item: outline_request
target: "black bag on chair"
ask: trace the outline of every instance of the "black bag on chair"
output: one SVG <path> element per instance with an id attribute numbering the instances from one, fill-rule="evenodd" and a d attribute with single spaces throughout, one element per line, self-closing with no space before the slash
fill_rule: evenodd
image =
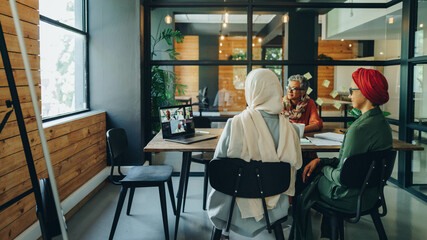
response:
<path id="1" fill-rule="evenodd" d="M 42 205 L 43 212 L 41 212 L 39 207 L 36 207 L 36 211 L 38 218 L 43 218 L 43 222 L 45 223 L 48 239 L 56 236 L 61 235 L 61 231 L 60 224 L 57 214 L 53 195 L 51 186 L 49 178 L 41 179 L 39 181 L 42 200 Z M 65 223 L 65 217 L 64 220 Z M 63 211 L 62 214 L 63 216 Z"/>

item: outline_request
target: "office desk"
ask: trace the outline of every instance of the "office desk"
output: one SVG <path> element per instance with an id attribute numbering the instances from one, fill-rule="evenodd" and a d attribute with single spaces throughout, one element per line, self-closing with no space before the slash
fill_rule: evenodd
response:
<path id="1" fill-rule="evenodd" d="M 217 135 L 217 138 L 194 143 L 190 144 L 184 144 L 172 142 L 165 141 L 162 136 L 162 133 L 160 132 L 148 143 L 144 149 L 144 152 L 183 152 L 181 171 L 177 196 L 178 199 L 177 208 L 174 239 L 178 238 L 177 237 L 177 233 L 179 224 L 179 220 L 181 211 L 183 192 L 184 183 L 186 178 L 189 173 L 189 165 L 192 152 L 214 152 L 216 148 L 218 141 L 223 129 L 213 128 L 201 128 L 196 130 L 208 131 L 211 134 Z"/>
<path id="2" fill-rule="evenodd" d="M 340 148 L 340 146 L 327 146 L 305 145 L 301 145 L 301 148 L 303 152 L 339 152 Z M 418 146 L 413 144 L 407 143 L 397 139 L 393 139 L 393 149 L 399 151 L 421 151 L 425 149 L 421 146 Z M 345 131 L 345 129 L 321 129 L 323 130 L 316 132 L 306 133 L 305 132 L 304 137 L 314 137 L 314 134 L 329 132 L 332 132 L 344 134 L 340 131 Z"/>
<path id="3" fill-rule="evenodd" d="M 177 212 L 175 226 L 175 232 L 174 239 L 176 239 L 178 229 L 182 203 L 182 196 L 185 179 L 189 173 L 188 163 L 189 164 L 192 152 L 214 152 L 223 129 L 209 128 L 204 129 L 202 128 L 197 130 L 207 131 L 211 134 L 217 135 L 218 137 L 214 139 L 198 142 L 191 144 L 183 144 L 165 141 L 162 137 L 161 131 L 148 143 L 144 149 L 144 152 L 182 152 L 183 154 L 181 171 L 177 196 L 178 200 L 177 207 Z M 340 150 L 340 146 L 326 146 L 306 145 L 302 145 L 301 148 L 303 152 L 337 152 Z M 393 139 L 393 149 L 400 151 L 417 151 L 424 150 L 424 147 L 418 146 L 395 139 Z M 314 134 L 324 132 L 331 132 L 342 133 L 339 131 L 345 129 L 323 129 L 322 131 L 303 134 L 304 136 L 313 137 Z"/>

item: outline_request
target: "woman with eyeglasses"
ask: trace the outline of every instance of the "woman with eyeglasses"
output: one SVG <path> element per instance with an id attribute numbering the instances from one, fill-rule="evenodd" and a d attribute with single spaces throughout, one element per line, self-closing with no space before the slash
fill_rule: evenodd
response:
<path id="1" fill-rule="evenodd" d="M 346 132 L 343 142 L 341 146 L 338 158 L 330 158 L 315 159 L 308 164 L 304 169 L 303 176 L 304 181 L 313 174 L 313 170 L 321 169 L 320 173 L 317 175 L 310 186 L 305 189 L 300 196 L 296 204 L 296 211 L 294 220 L 295 224 L 294 236 L 296 240 L 303 239 L 313 239 L 312 232 L 310 211 L 311 207 L 315 202 L 344 212 L 356 212 L 357 198 L 359 189 L 348 188 L 342 185 L 339 180 L 344 159 L 351 156 L 368 152 L 386 150 L 392 148 L 392 138 L 391 129 L 379 106 L 385 103 L 389 100 L 388 89 L 388 83 L 384 76 L 376 70 L 360 68 L 351 75 L 353 80 L 349 90 L 350 96 L 353 106 L 361 111 L 362 115 L 352 123 Z M 378 200 L 379 194 L 376 188 L 367 188 L 363 198 L 362 211 L 371 208 Z M 326 216 L 322 216 L 321 237 L 330 238 L 330 221 Z"/>
<path id="2" fill-rule="evenodd" d="M 318 131 L 322 129 L 323 125 L 323 121 L 319 116 L 317 112 L 316 106 L 313 100 L 308 96 L 307 91 L 309 87 L 309 82 L 304 76 L 297 74 L 298 75 L 293 75 L 288 79 L 287 94 L 283 97 L 282 101 L 284 105 L 283 115 L 288 116 L 290 121 L 296 123 L 302 123 L 306 124 L 304 132 L 309 132 Z"/>

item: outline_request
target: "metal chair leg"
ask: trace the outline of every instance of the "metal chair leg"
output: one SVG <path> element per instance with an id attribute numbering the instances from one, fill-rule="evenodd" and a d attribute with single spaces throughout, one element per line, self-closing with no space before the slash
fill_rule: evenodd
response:
<path id="1" fill-rule="evenodd" d="M 375 211 L 371 213 L 371 217 L 373 221 L 378 234 L 380 240 L 385 240 L 389 239 L 387 237 L 379 214 L 378 211 Z"/>
<path id="2" fill-rule="evenodd" d="M 279 223 L 278 223 L 274 225 L 274 232 L 276 240 L 285 240 L 283 232 L 282 225 Z"/>
<path id="3" fill-rule="evenodd" d="M 203 199 L 203 210 L 207 211 L 206 210 L 207 194 L 208 189 L 209 175 L 208 164 L 205 164 L 204 182 Z"/>
<path id="4" fill-rule="evenodd" d="M 168 222 L 167 209 L 166 204 L 165 189 L 164 184 L 160 184 L 159 187 L 159 192 L 161 205 L 163 222 L 164 227 L 165 239 L 168 240 L 169 240 L 169 235 Z"/>
<path id="5" fill-rule="evenodd" d="M 170 178 L 167 182 L 169 191 L 170 198 L 173 210 L 174 215 L 176 215 L 176 206 L 175 202 L 174 193 L 172 181 Z"/>
<path id="6" fill-rule="evenodd" d="M 131 208 L 134 195 L 135 191 L 135 188 L 130 188 L 130 193 L 128 201 L 127 211 L 127 215 L 130 215 L 130 212 Z"/>
<path id="7" fill-rule="evenodd" d="M 339 219 L 339 236 L 340 240 L 344 240 L 344 221 L 343 219 Z"/>
<path id="8" fill-rule="evenodd" d="M 213 226 L 212 230 L 211 239 L 212 240 L 220 240 L 221 236 L 222 230 L 218 229 Z"/>
<path id="9" fill-rule="evenodd" d="M 339 226 L 338 219 L 336 216 L 332 216 L 330 217 L 331 231 L 331 240 L 338 240 L 338 230 Z"/>
<path id="10" fill-rule="evenodd" d="M 124 187 L 122 186 L 117 206 L 111 230 L 110 231 L 109 239 L 112 240 L 114 236 L 114 235 L 117 225 L 120 215 L 123 205 L 124 201 L 127 191 L 127 187 Z"/>
<path id="11" fill-rule="evenodd" d="M 186 211 L 185 210 L 185 207 L 186 199 L 188 188 L 189 176 L 191 164 L 191 159 L 188 163 L 186 170 L 186 177 L 184 187 L 184 192 L 183 201 L 182 212 Z"/>

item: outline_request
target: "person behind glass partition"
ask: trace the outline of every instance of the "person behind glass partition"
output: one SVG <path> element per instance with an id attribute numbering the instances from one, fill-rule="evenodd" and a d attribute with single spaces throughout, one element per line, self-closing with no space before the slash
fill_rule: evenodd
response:
<path id="1" fill-rule="evenodd" d="M 295 171 L 301 167 L 302 159 L 299 137 L 290 122 L 281 114 L 282 110 L 281 99 L 283 95 L 283 91 L 277 76 L 270 70 L 261 68 L 251 71 L 248 75 L 245 82 L 245 96 L 247 107 L 243 112 L 228 120 L 217 145 L 214 158 L 240 158 L 246 161 L 255 160 L 261 160 L 265 162 L 288 162 L 291 166 L 290 186 L 286 192 L 266 199 L 271 223 L 288 211 L 289 205 L 289 197 L 294 194 Z M 234 208 L 231 228 L 234 232 L 251 238 L 264 230 L 266 225 L 261 200 L 257 199 L 237 198 L 236 202 L 238 207 Z M 231 201 L 231 197 L 213 189 L 209 196 L 207 204 L 207 213 L 213 225 L 218 229 L 223 229 L 222 239 L 228 239 L 228 232 L 225 232 Z"/>

